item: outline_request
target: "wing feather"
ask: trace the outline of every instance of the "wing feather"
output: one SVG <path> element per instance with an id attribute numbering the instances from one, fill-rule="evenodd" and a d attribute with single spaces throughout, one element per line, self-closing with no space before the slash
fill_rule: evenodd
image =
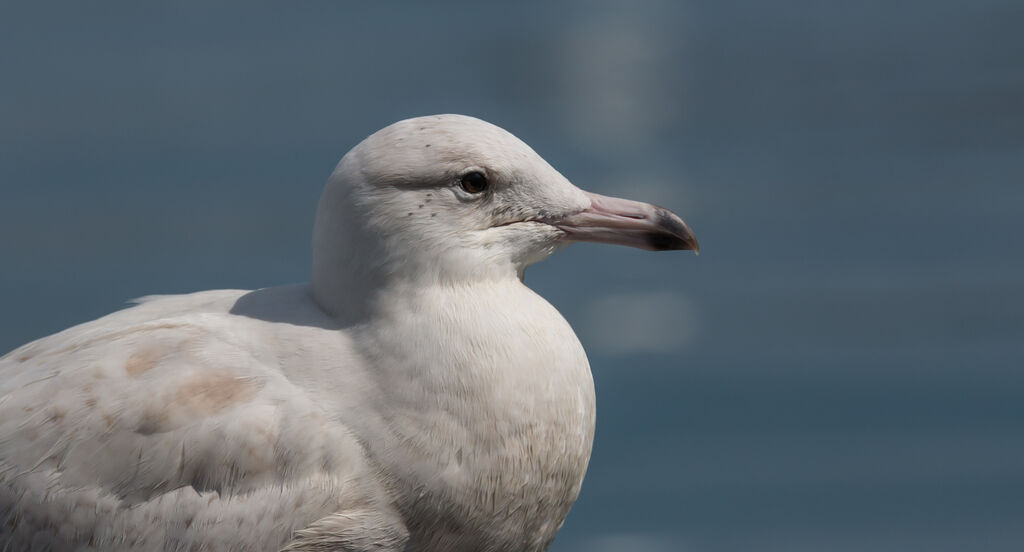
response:
<path id="1" fill-rule="evenodd" d="M 221 314 L 193 314 L 140 322 L 132 311 L 142 305 L 26 345 L 0 358 L 0 548 L 16 549 L 40 545 L 53 549 L 91 546 L 102 550 L 142 547 L 182 550 L 249 549 L 275 549 L 283 546 L 295 531 L 346 507 L 344 501 L 374 501 L 380 492 L 366 487 L 362 452 L 349 432 L 278 371 L 272 359 L 262 359 L 258 348 Z"/>

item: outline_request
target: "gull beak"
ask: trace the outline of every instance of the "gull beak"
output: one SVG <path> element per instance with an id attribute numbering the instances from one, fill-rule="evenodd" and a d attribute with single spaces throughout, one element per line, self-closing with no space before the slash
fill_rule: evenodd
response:
<path id="1" fill-rule="evenodd" d="M 565 232 L 567 241 L 588 241 L 631 246 L 654 251 L 669 250 L 692 250 L 699 253 L 699 245 L 693 233 L 683 220 L 669 210 L 650 204 L 585 192 L 592 205 L 582 211 L 549 223 Z"/>

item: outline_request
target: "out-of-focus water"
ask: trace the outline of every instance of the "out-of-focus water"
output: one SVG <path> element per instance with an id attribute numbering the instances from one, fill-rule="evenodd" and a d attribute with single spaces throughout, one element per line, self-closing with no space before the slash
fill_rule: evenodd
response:
<path id="1" fill-rule="evenodd" d="M 375 129 L 407 116 L 453 111 L 483 117 L 522 137 L 580 187 L 665 204 L 690 221 L 704 247 L 700 256 L 578 245 L 529 270 L 527 281 L 567 315 L 590 353 L 599 396 L 598 436 L 585 488 L 553 551 L 794 551 L 1021 550 L 1024 540 L 1024 253 L 1024 4 L 1006 1 L 828 2 L 701 2 L 435 3 L 292 3 L 269 7 L 244 3 L 5 5 L 0 25 L 0 350 L 119 309 L 131 297 L 215 288 L 252 288 L 307 280 L 310 224 L 320 188 L 341 154 Z"/>

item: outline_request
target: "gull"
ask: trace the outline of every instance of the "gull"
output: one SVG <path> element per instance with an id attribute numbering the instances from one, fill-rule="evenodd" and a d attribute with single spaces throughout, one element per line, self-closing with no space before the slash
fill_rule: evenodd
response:
<path id="1" fill-rule="evenodd" d="M 587 357 L 571 327 L 557 310 L 523 284 L 524 269 L 571 242 L 592 241 L 659 250 L 697 250 L 695 236 L 679 217 L 658 206 L 582 192 L 509 131 L 462 115 L 439 115 L 399 121 L 371 135 L 344 156 L 325 185 L 314 223 L 312 272 L 309 284 L 141 298 L 134 306 L 29 343 L 0 358 L 0 550 L 79 550 L 433 552 L 541 552 L 548 548 L 579 493 L 591 451 L 595 417 L 594 387 Z"/>

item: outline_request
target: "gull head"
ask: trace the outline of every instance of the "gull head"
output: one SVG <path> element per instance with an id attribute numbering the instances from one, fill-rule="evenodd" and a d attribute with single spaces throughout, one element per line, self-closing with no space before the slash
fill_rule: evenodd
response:
<path id="1" fill-rule="evenodd" d="M 398 278 L 442 283 L 521 276 L 525 268 L 573 241 L 592 241 L 635 246 L 651 250 L 698 249 L 696 239 L 684 222 L 670 211 L 649 204 L 597 195 L 578 189 L 521 140 L 501 128 L 478 119 L 459 115 L 438 115 L 403 120 L 374 133 L 346 154 L 328 180 L 319 204 L 314 231 L 313 289 L 319 296 L 366 290 Z"/>

